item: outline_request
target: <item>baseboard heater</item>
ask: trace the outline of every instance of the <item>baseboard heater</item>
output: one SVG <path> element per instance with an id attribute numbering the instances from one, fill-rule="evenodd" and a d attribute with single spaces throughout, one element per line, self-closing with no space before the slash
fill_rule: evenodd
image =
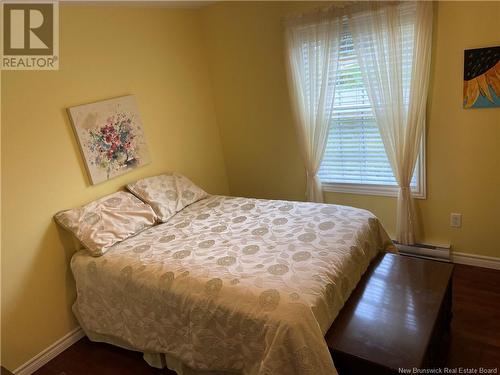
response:
<path id="1" fill-rule="evenodd" d="M 406 255 L 415 256 L 423 258 L 432 259 L 449 262 L 451 261 L 450 250 L 450 246 L 440 246 L 436 245 L 424 244 L 404 245 L 394 241 L 395 244 L 401 254 Z"/>

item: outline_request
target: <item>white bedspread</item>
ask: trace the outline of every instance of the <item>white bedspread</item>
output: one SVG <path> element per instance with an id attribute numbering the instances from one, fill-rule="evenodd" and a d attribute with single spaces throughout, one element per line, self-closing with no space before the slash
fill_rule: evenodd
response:
<path id="1" fill-rule="evenodd" d="M 336 374 L 324 336 L 371 260 L 380 250 L 393 250 L 392 243 L 376 217 L 368 211 L 345 206 L 213 196 L 185 208 L 166 223 L 152 228 L 111 248 L 106 254 L 98 258 L 79 252 L 74 255 L 71 265 L 76 281 L 78 295 L 74 310 L 85 332 L 111 337 L 132 348 L 148 353 L 166 353 L 193 369 L 250 374 Z"/>

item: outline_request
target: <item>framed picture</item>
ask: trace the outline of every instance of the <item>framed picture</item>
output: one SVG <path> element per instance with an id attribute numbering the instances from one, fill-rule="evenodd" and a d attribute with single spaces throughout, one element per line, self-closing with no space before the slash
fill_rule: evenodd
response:
<path id="1" fill-rule="evenodd" d="M 69 115 L 76 134 L 90 179 L 93 185 L 107 180 L 149 163 L 150 157 L 143 130 L 143 129 L 134 95 L 126 96 L 68 108 Z"/>
<path id="2" fill-rule="evenodd" d="M 464 50 L 464 73 L 463 104 L 464 108 L 477 108 L 500 107 L 500 46 L 492 47 Z"/>

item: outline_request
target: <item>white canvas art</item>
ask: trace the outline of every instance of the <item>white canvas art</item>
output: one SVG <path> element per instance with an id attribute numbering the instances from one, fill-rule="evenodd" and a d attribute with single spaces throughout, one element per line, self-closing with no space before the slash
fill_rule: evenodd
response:
<path id="1" fill-rule="evenodd" d="M 79 142 L 89 176 L 93 185 L 125 173 L 131 170 L 149 163 L 150 158 L 137 105 L 134 96 L 131 95 L 73 107 L 68 110 L 75 132 Z"/>

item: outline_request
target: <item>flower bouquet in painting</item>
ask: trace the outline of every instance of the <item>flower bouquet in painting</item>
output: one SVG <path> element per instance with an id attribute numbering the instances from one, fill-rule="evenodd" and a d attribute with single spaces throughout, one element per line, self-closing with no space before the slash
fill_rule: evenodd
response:
<path id="1" fill-rule="evenodd" d="M 91 180 L 94 184 L 111 178 L 124 173 L 129 170 L 145 164 L 149 162 L 149 157 L 139 116 L 133 95 L 121 98 L 113 99 L 91 104 L 70 108 L 69 112 L 77 135 Z"/>
<path id="2" fill-rule="evenodd" d="M 92 158 L 91 163 L 97 167 L 106 170 L 108 180 L 111 172 L 112 171 L 136 166 L 137 160 L 135 154 L 134 140 L 136 136 L 131 125 L 132 119 L 125 114 L 120 113 L 115 116 L 108 118 L 105 125 L 97 129 L 89 129 L 90 138 L 88 148 L 92 154 Z"/>

